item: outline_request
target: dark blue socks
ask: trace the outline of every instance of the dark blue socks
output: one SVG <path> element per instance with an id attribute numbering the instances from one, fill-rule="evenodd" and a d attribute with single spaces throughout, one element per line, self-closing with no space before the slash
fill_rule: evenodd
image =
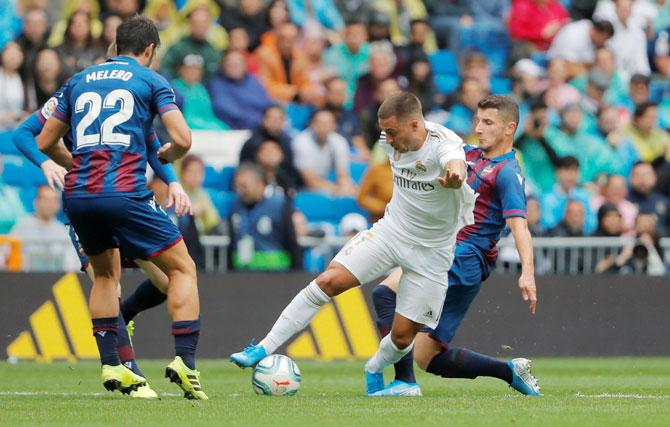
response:
<path id="1" fill-rule="evenodd" d="M 121 363 L 122 363 L 136 374 L 144 377 L 144 375 L 138 366 L 135 360 L 134 350 L 130 339 L 122 313 L 120 311 L 118 319 L 118 352 Z"/>
<path id="2" fill-rule="evenodd" d="M 167 296 L 155 287 L 149 279 L 147 279 L 138 286 L 135 290 L 121 305 L 121 311 L 126 322 L 130 322 L 138 313 L 161 304 L 167 299 Z"/>
<path id="3" fill-rule="evenodd" d="M 376 323 L 382 337 L 386 335 L 390 332 L 395 312 L 396 304 L 396 294 L 387 286 L 380 284 L 373 289 L 372 297 L 377 317 Z M 411 351 L 394 365 L 395 371 L 395 379 L 411 383 L 416 382 L 413 366 L 413 354 Z"/>
<path id="4" fill-rule="evenodd" d="M 104 365 L 116 366 L 121 364 L 117 347 L 117 343 L 118 317 L 112 317 L 110 318 L 102 318 L 92 319 L 93 327 L 93 333 L 99 350 L 101 363 Z"/>
<path id="5" fill-rule="evenodd" d="M 434 357 L 429 364 L 426 371 L 439 376 L 450 378 L 466 378 L 473 379 L 479 376 L 486 376 L 498 378 L 508 383 L 512 383 L 512 373 L 507 363 L 476 352 L 461 348 L 449 348 Z"/>
<path id="6" fill-rule="evenodd" d="M 172 334 L 174 335 L 175 343 L 175 350 L 176 356 L 180 356 L 188 368 L 195 369 L 195 356 L 200 330 L 200 319 L 195 320 L 185 321 L 177 321 L 172 323 Z"/>

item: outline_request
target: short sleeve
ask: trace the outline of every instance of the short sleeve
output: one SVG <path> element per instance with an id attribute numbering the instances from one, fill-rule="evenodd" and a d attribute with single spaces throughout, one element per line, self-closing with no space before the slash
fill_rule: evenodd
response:
<path id="1" fill-rule="evenodd" d="M 299 134 L 293 139 L 292 143 L 293 159 L 294 165 L 296 169 L 301 170 L 305 169 L 307 170 L 311 169 L 311 157 L 310 142 L 306 136 L 304 132 Z"/>
<path id="2" fill-rule="evenodd" d="M 65 123 L 69 126 L 70 124 L 71 110 L 71 100 L 70 100 L 72 84 L 72 79 L 66 83 L 47 101 L 38 114 L 46 121 L 51 116 Z"/>
<path id="3" fill-rule="evenodd" d="M 336 135 L 331 135 L 333 147 L 333 153 L 336 159 L 334 159 L 337 170 L 344 170 L 349 174 L 350 161 L 350 157 L 349 146 L 345 138 L 338 134 Z"/>
<path id="4" fill-rule="evenodd" d="M 451 160 L 466 160 L 463 141 L 458 136 L 454 135 L 454 136 L 441 140 L 437 149 L 437 153 L 440 164 L 442 168 L 445 168 L 447 163 Z"/>
<path id="5" fill-rule="evenodd" d="M 153 86 L 153 97 L 152 95 L 154 113 L 161 115 L 173 110 L 178 110 L 175 94 L 166 79 L 161 76 L 157 73 L 154 73 L 152 77 L 154 77 Z"/>
<path id="6" fill-rule="evenodd" d="M 525 184 L 525 180 L 520 171 L 516 168 L 505 165 L 501 169 L 496 180 L 496 188 L 501 204 L 503 218 L 516 217 L 521 217 L 526 218 L 526 207 Z"/>

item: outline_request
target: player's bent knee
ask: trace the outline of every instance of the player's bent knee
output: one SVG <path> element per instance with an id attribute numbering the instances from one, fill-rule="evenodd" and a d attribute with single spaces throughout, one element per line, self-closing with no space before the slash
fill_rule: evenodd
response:
<path id="1" fill-rule="evenodd" d="M 342 266 L 338 264 L 331 264 L 326 271 L 322 273 L 316 278 L 316 282 L 321 289 L 330 297 L 334 297 L 347 290 L 358 285 L 358 281 L 352 273 Z"/>
<path id="2" fill-rule="evenodd" d="M 395 346 L 399 349 L 404 349 L 411 345 L 415 338 L 413 334 L 409 332 L 397 332 L 391 331 L 391 339 Z"/>
<path id="3" fill-rule="evenodd" d="M 416 338 L 413 355 L 415 361 L 422 370 L 426 371 L 428 366 L 434 357 L 442 351 L 442 347 L 425 333 L 419 333 Z"/>

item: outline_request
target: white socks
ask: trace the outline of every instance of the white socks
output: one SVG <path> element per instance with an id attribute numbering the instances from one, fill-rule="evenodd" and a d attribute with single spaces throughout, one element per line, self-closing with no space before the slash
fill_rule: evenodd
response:
<path id="1" fill-rule="evenodd" d="M 309 285 L 299 292 L 283 311 L 268 334 L 259 344 L 264 347 L 268 355 L 274 353 L 278 347 L 287 341 L 295 334 L 305 328 L 317 314 L 321 307 L 330 301 L 330 297 L 320 289 L 314 279 Z"/>
<path id="2" fill-rule="evenodd" d="M 385 367 L 396 363 L 404 356 L 411 351 L 414 345 L 414 341 L 410 345 L 403 349 L 398 349 L 391 339 L 391 335 L 389 332 L 380 342 L 379 349 L 369 360 L 364 367 L 368 372 L 375 373 L 381 372 Z"/>

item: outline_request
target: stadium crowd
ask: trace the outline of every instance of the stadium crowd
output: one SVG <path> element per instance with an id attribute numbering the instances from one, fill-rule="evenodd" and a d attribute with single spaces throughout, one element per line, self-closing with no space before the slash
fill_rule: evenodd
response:
<path id="1" fill-rule="evenodd" d="M 536 237 L 634 236 L 637 243 L 597 265 L 597 271 L 640 271 L 664 275 L 663 252 L 658 241 L 670 233 L 670 2 L 663 0 L 186 0 L 4 0 L 0 2 L 0 117 L 1 145 L 11 144 L 11 132 L 30 112 L 42 106 L 71 75 L 105 59 L 117 26 L 126 18 L 141 12 L 158 23 L 162 44 L 154 67 L 170 80 L 188 124 L 195 130 L 251 130 L 251 135 L 240 151 L 240 167 L 227 178 L 227 188 L 208 186 L 208 173 L 221 174 L 207 165 L 206 159 L 191 155 L 177 165 L 181 181 L 194 204 L 194 218 L 180 222 L 197 262 L 203 263 L 198 236 L 223 233 L 231 236 L 230 266 L 242 269 L 301 269 L 304 261 L 297 240 L 300 236 L 356 232 L 382 216 L 393 187 L 390 165 L 378 148 L 377 108 L 388 95 L 403 88 L 419 96 L 427 118 L 455 130 L 469 143 L 476 143 L 471 121 L 478 101 L 488 93 L 510 93 L 520 102 L 522 117 L 516 135 L 516 150 L 526 178 L 529 226 Z M 19 190 L 7 184 L 7 168 L 0 178 L 0 234 L 17 234 L 26 229 L 27 214 L 36 211 L 30 222 L 44 223 L 42 236 L 53 234 L 39 213 L 44 198 L 52 198 L 45 186 L 36 191 L 35 206 L 19 196 Z M 342 202 L 338 215 L 318 225 L 310 213 L 300 211 L 299 197 L 316 193 Z M 644 267 L 632 262 L 644 255 Z M 152 183 L 160 199 L 160 182 Z M 0 153 L 13 153 L 9 148 L 0 147 Z"/>

